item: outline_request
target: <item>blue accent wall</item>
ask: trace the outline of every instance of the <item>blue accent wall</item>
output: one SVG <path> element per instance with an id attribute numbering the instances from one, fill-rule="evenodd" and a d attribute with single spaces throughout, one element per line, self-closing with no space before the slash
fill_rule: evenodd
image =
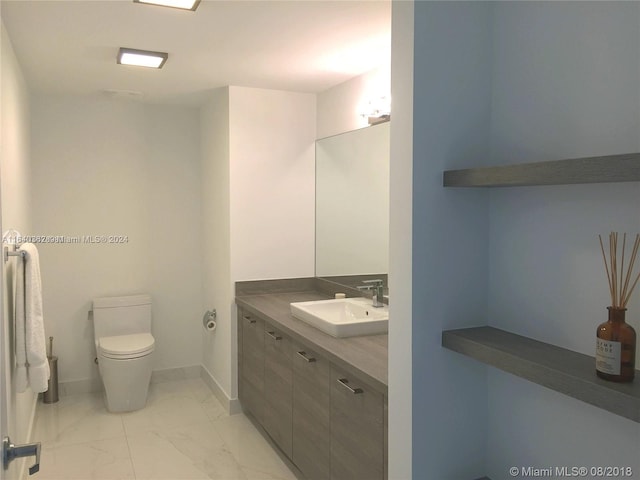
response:
<path id="1" fill-rule="evenodd" d="M 610 300 L 597 235 L 614 231 L 640 233 L 640 183 L 632 183 L 486 189 L 442 188 L 442 171 L 447 169 L 636 152 L 640 151 L 640 2 L 420 2 L 414 4 L 413 259 L 412 379 L 413 383 L 413 478 L 463 480 L 487 475 L 495 480 L 509 478 L 509 466 L 530 467 L 613 465 L 630 467 L 640 476 L 640 425 L 440 348 L 441 330 L 476 325 L 491 325 L 593 356 L 596 326 L 605 319 Z M 628 320 L 640 333 L 640 290 L 629 307 Z"/>

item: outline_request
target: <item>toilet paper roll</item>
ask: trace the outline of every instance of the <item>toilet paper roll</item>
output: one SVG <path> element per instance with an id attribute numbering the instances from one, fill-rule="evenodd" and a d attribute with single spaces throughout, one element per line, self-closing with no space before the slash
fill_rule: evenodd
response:
<path id="1" fill-rule="evenodd" d="M 204 314 L 202 322 L 203 322 L 203 327 L 208 331 L 213 331 L 216 329 L 217 325 L 215 320 L 216 316 L 216 311 L 214 310 L 212 311 L 208 311 Z"/>
<path id="2" fill-rule="evenodd" d="M 218 324 L 214 321 L 212 320 L 208 322 L 207 322 L 205 326 L 206 330 L 209 331 L 213 331 L 216 329 L 217 325 Z"/>

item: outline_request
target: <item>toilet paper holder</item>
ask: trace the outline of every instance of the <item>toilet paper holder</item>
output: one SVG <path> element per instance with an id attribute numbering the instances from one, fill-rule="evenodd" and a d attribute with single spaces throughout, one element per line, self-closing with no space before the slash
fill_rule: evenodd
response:
<path id="1" fill-rule="evenodd" d="M 202 322 L 205 329 L 210 330 L 214 330 L 216 326 L 216 322 L 215 321 L 217 317 L 217 314 L 216 309 L 212 309 L 214 310 L 210 310 L 206 311 L 203 317 Z"/>

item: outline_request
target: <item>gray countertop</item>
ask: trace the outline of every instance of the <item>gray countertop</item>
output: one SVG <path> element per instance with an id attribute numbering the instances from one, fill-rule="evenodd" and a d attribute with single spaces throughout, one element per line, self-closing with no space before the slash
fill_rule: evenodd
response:
<path id="1" fill-rule="evenodd" d="M 236 296 L 236 304 L 246 311 L 265 319 L 294 340 L 315 345 L 316 353 L 323 356 L 339 367 L 355 375 L 359 376 L 377 390 L 386 395 L 388 386 L 388 334 L 343 338 L 335 338 L 293 317 L 290 310 L 290 302 L 297 302 L 328 299 L 332 297 L 317 291 L 303 291 Z"/>

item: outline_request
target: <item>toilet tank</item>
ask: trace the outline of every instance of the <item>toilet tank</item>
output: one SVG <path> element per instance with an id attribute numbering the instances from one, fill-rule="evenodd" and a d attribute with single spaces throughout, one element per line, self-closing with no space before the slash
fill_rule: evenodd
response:
<path id="1" fill-rule="evenodd" d="M 96 341 L 101 337 L 142 333 L 151 333 L 151 299 L 150 295 L 132 295 L 134 296 L 109 297 L 97 298 L 93 299 L 93 316 L 95 337 Z"/>

